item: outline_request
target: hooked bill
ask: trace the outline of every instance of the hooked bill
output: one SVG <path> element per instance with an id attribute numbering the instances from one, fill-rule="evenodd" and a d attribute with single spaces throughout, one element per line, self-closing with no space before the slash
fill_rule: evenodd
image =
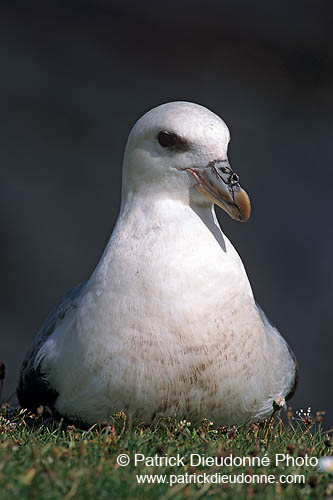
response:
<path id="1" fill-rule="evenodd" d="M 203 168 L 191 167 L 186 170 L 192 173 L 197 181 L 197 183 L 194 187 L 202 194 L 210 199 L 214 203 L 221 207 L 232 218 L 239 221 L 244 222 L 249 219 L 251 212 L 251 205 L 249 197 L 244 189 L 240 186 L 238 175 L 233 172 L 227 161 L 215 161 Z"/>

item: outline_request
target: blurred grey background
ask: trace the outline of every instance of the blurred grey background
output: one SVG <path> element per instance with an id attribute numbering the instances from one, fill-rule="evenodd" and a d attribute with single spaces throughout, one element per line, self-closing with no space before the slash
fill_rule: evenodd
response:
<path id="1" fill-rule="evenodd" d="M 326 425 L 333 421 L 332 375 L 333 319 L 332 290 L 332 263 L 333 99 L 333 4 L 321 1 L 189 1 L 79 1 L 18 2 L 0 2 L 0 114 L 0 205 L 1 243 L 0 360 L 6 364 L 7 372 L 2 398 L 7 397 L 15 390 L 19 367 L 27 349 L 49 309 L 72 286 L 88 278 L 103 251 L 117 217 L 120 200 L 122 154 L 129 130 L 138 117 L 153 106 L 172 100 L 190 100 L 206 106 L 221 116 L 229 126 L 232 138 L 229 150 L 231 163 L 252 198 L 253 212 L 249 223 L 239 225 L 217 209 L 222 228 L 237 248 L 246 266 L 256 297 L 268 316 L 287 338 L 298 358 L 300 369 L 300 385 L 292 404 L 295 409 L 310 406 L 315 410 L 327 410 Z"/>

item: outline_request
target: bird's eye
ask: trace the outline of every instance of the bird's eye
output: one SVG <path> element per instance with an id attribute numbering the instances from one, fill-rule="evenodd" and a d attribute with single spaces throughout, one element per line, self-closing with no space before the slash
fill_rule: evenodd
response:
<path id="1" fill-rule="evenodd" d="M 157 139 L 160 145 L 164 148 L 169 148 L 177 150 L 184 150 L 188 149 L 188 146 L 186 142 L 179 136 L 177 134 L 165 131 L 161 131 L 157 136 Z"/>

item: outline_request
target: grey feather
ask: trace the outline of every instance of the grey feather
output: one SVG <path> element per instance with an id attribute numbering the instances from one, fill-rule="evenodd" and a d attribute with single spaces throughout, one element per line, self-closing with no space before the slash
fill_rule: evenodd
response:
<path id="1" fill-rule="evenodd" d="M 35 367 L 35 362 L 36 356 L 44 343 L 55 329 L 59 320 L 63 319 L 69 311 L 77 308 L 78 302 L 86 283 L 81 283 L 68 292 L 45 319 L 33 343 L 29 349 L 22 364 L 17 390 L 17 394 L 20 405 L 24 408 L 34 411 L 42 405 L 53 410 L 58 394 L 55 388 L 51 387 L 46 376 L 40 369 L 40 364 Z"/>
<path id="2" fill-rule="evenodd" d="M 295 367 L 293 382 L 289 391 L 287 395 L 284 396 L 286 401 L 287 401 L 292 398 L 297 388 L 298 384 L 299 376 L 299 372 L 298 363 L 295 355 L 293 351 L 289 345 L 283 337 L 282 337 L 280 333 L 281 338 L 285 343 L 291 357 L 294 363 Z M 266 315 L 257 302 L 256 303 L 257 307 L 264 324 L 273 328 L 279 333 L 274 324 L 268 319 Z"/>

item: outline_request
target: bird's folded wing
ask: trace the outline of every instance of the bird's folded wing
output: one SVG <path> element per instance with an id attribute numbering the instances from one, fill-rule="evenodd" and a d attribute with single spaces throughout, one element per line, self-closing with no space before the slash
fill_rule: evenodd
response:
<path id="1" fill-rule="evenodd" d="M 46 377 L 42 372 L 40 367 L 41 363 L 41 359 L 37 359 L 37 355 L 46 341 L 56 328 L 69 312 L 76 308 L 83 289 L 86 283 L 81 283 L 68 292 L 46 318 L 32 345 L 26 355 L 21 369 L 17 391 L 18 400 L 22 407 L 34 411 L 41 405 L 46 406 L 52 409 L 57 398 L 58 394 L 56 390 L 52 388 Z"/>

